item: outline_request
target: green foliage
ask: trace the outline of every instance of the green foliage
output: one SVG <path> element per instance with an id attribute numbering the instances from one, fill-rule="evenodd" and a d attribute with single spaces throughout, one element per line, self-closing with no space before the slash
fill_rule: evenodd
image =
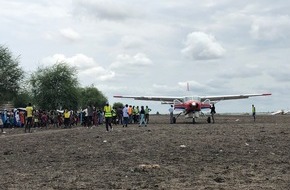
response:
<path id="1" fill-rule="evenodd" d="M 123 108 L 124 107 L 123 103 L 119 102 L 115 102 L 113 105 L 114 108 L 119 108 L 119 107 Z"/>
<path id="2" fill-rule="evenodd" d="M 20 83 L 22 78 L 24 74 L 22 69 L 19 65 L 19 61 L 18 58 L 14 58 L 12 54 L 8 48 L 3 46 L 0 46 L 0 93 L 1 91 L 0 97 L 0 101 L 9 101 L 13 99 L 17 94 L 20 88 Z"/>
<path id="3" fill-rule="evenodd" d="M 102 108 L 105 104 L 107 102 L 107 98 L 103 95 L 103 93 L 96 88 L 97 87 L 92 86 L 91 87 L 79 88 L 80 95 L 80 99 L 79 101 L 80 107 L 84 108 L 88 106 L 89 105 Z"/>
<path id="4" fill-rule="evenodd" d="M 38 68 L 36 72 L 32 74 L 30 81 L 32 86 L 32 90 L 35 101 L 41 109 L 45 109 L 47 110 L 68 108 L 69 109 L 78 109 L 78 99 L 79 95 L 78 86 L 78 81 L 76 75 L 76 69 L 72 67 L 69 67 L 66 63 L 62 62 L 61 63 L 57 63 L 51 67 L 42 68 Z"/>
<path id="5" fill-rule="evenodd" d="M 13 103 L 14 107 L 18 108 L 19 107 L 25 108 L 28 104 L 28 103 L 32 103 L 33 101 L 33 99 L 30 93 L 26 91 L 22 91 L 20 92 L 19 92 L 13 100 Z"/>

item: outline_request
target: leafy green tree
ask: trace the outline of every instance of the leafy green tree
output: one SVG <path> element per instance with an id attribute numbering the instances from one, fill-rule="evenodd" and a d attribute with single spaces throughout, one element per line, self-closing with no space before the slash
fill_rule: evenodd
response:
<path id="1" fill-rule="evenodd" d="M 60 62 L 62 63 L 57 63 L 51 67 L 39 68 L 36 72 L 32 74 L 31 80 L 30 80 L 32 88 L 32 92 L 36 103 L 41 109 L 51 110 L 56 109 L 65 109 L 63 108 L 72 109 L 78 109 L 78 100 L 79 96 L 78 85 L 79 85 L 78 80 L 76 76 L 76 68 L 68 66 L 65 62 Z"/>
<path id="2" fill-rule="evenodd" d="M 13 99 L 13 103 L 14 107 L 18 107 L 16 108 L 20 107 L 25 108 L 28 104 L 29 103 L 33 103 L 33 99 L 31 95 L 28 91 L 22 90 L 16 95 L 17 96 Z"/>
<path id="3" fill-rule="evenodd" d="M 79 89 L 80 93 L 80 106 L 83 108 L 87 107 L 89 105 L 102 108 L 108 100 L 107 99 L 102 92 L 97 89 L 96 87 L 92 86 L 88 87 L 82 88 Z"/>
<path id="4" fill-rule="evenodd" d="M 19 65 L 19 57 L 15 58 L 14 58 L 12 54 L 8 48 L 1 45 L 0 46 L 0 93 L 0 101 L 10 101 L 14 99 L 17 94 L 20 88 L 20 84 L 21 80 L 23 77 L 24 73 L 22 69 Z"/>
<path id="5" fill-rule="evenodd" d="M 115 102 L 113 105 L 114 108 L 119 108 L 119 107 L 123 108 L 124 107 L 123 103 L 119 102 Z"/>

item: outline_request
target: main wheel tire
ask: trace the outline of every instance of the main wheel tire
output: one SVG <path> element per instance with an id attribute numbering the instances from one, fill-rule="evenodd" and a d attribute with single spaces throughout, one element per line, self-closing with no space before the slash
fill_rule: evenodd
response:
<path id="1" fill-rule="evenodd" d="M 175 125 L 176 121 L 176 117 L 173 117 L 173 122 Z"/>

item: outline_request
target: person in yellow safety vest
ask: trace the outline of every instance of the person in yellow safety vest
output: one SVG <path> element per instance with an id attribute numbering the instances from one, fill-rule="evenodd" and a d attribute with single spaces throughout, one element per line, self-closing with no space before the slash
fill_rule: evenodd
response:
<path id="1" fill-rule="evenodd" d="M 116 125 L 117 125 L 117 115 L 116 110 L 113 106 L 112 113 L 112 123 Z"/>
<path id="2" fill-rule="evenodd" d="M 106 104 L 104 107 L 104 112 L 106 127 L 106 131 L 109 132 L 107 131 L 113 131 L 112 124 L 111 126 L 112 118 L 112 108 L 107 101 Z M 110 130 L 109 129 L 110 126 Z"/>
<path id="3" fill-rule="evenodd" d="M 70 123 L 70 112 L 66 109 L 65 108 L 64 115 L 64 122 L 65 128 L 68 128 Z"/>

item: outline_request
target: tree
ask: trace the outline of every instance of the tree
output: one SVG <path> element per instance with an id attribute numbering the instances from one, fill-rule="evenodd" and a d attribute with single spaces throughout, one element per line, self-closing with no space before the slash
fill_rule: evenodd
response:
<path id="1" fill-rule="evenodd" d="M 50 110 L 57 109 L 65 109 L 63 108 L 72 109 L 78 109 L 78 99 L 79 95 L 78 86 L 79 84 L 76 75 L 76 70 L 74 67 L 70 67 L 64 62 L 54 64 L 52 67 L 39 68 L 35 73 L 33 73 L 30 81 L 32 86 L 32 91 L 36 104 L 42 109 Z"/>
<path id="2" fill-rule="evenodd" d="M 99 91 L 96 87 L 92 86 L 88 87 L 82 88 L 79 89 L 80 93 L 80 106 L 83 108 L 88 107 L 86 106 L 91 105 L 97 107 L 103 107 L 108 100 L 107 99 L 103 94 L 101 91 Z"/>
<path id="3" fill-rule="evenodd" d="M 12 54 L 8 48 L 1 45 L 0 48 L 0 93 L 0 101 L 11 101 L 17 94 L 20 88 L 20 83 L 24 73 L 22 69 L 19 65 L 19 62 L 18 57 L 14 58 Z"/>
<path id="4" fill-rule="evenodd" d="M 119 107 L 123 108 L 124 107 L 123 103 L 119 102 L 115 102 L 113 105 L 114 108 L 119 108 Z"/>
<path id="5" fill-rule="evenodd" d="M 33 99 L 31 95 L 28 91 L 22 90 L 16 95 L 17 96 L 13 99 L 13 103 L 14 107 L 18 108 L 19 107 L 25 108 L 28 104 L 28 103 L 32 103 L 33 101 Z"/>

